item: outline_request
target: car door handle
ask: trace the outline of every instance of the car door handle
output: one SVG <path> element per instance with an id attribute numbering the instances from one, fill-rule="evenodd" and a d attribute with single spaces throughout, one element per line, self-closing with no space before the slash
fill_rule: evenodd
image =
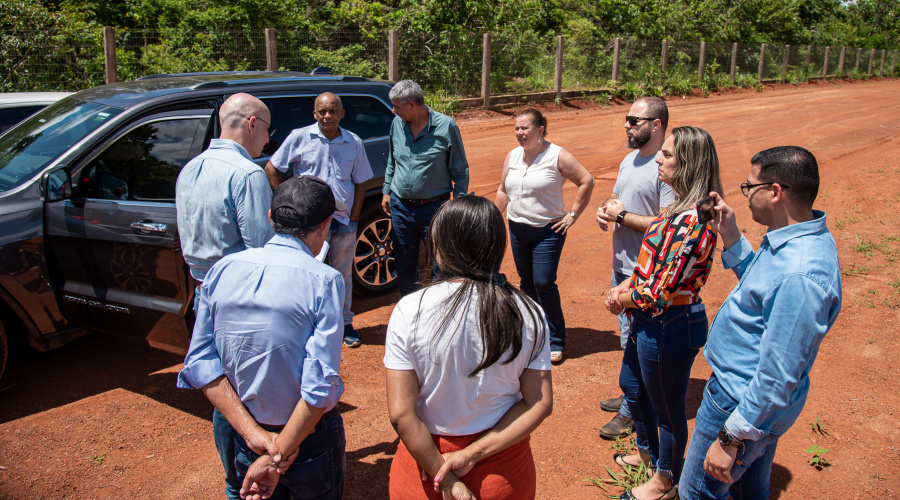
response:
<path id="1" fill-rule="evenodd" d="M 166 233 L 167 228 L 166 224 L 159 223 L 141 222 L 134 222 L 130 224 L 132 228 L 140 231 L 144 231 L 154 233 Z"/>

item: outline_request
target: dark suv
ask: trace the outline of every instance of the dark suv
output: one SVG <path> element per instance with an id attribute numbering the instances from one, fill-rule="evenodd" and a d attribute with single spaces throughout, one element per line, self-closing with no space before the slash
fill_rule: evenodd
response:
<path id="1" fill-rule="evenodd" d="M 361 78 L 281 72 L 162 75 L 85 90 L 48 107 L 0 137 L 0 375 L 4 369 L 10 342 L 26 343 L 42 351 L 54 348 L 90 329 L 145 339 L 154 347 L 184 354 L 193 324 L 191 304 L 194 285 L 182 256 L 176 224 L 175 182 L 181 168 L 220 134 L 217 113 L 225 98 L 239 92 L 251 93 L 268 104 L 276 131 L 257 163 L 263 166 L 292 129 L 311 124 L 314 98 L 327 90 L 341 96 L 346 113 L 340 125 L 362 138 L 375 177 L 366 184 L 367 196 L 360 220 L 354 268 L 354 290 L 365 295 L 385 292 L 395 285 L 389 220 L 379 207 L 392 117 L 388 83 Z"/>

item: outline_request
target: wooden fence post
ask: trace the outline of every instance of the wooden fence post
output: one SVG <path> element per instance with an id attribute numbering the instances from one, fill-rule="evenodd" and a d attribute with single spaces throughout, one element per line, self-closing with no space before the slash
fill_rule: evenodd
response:
<path id="1" fill-rule="evenodd" d="M 806 78 L 809 78 L 809 68 L 811 61 L 811 56 L 812 46 L 808 44 L 806 53 L 805 66 Z"/>
<path id="2" fill-rule="evenodd" d="M 117 60 L 115 44 L 115 29 L 112 27 L 104 27 L 103 30 L 104 54 L 105 83 L 109 84 L 118 82 L 117 73 Z"/>
<path id="3" fill-rule="evenodd" d="M 267 71 L 278 71 L 277 56 L 277 50 L 276 33 L 275 29 L 270 28 L 266 28 L 264 32 L 265 36 L 266 66 Z"/>
<path id="4" fill-rule="evenodd" d="M 886 54 L 886 49 L 882 49 L 882 54 L 880 64 L 879 77 L 883 77 L 884 70 L 884 66 Z"/>
<path id="5" fill-rule="evenodd" d="M 735 82 L 736 62 L 738 50 L 738 43 L 733 43 L 730 70 L 730 81 L 733 86 Z"/>
<path id="6" fill-rule="evenodd" d="M 395 29 L 390 29 L 388 35 L 388 80 L 393 81 L 399 80 L 399 32 Z"/>
<path id="7" fill-rule="evenodd" d="M 563 57 L 564 37 L 558 34 L 557 41 L 556 65 L 555 72 L 555 81 L 556 99 L 562 99 L 562 85 L 563 63 Z"/>
<path id="8" fill-rule="evenodd" d="M 895 50 L 892 58 L 891 69 L 891 73 L 892 77 L 895 72 L 896 68 L 896 62 L 898 50 Z"/>
<path id="9" fill-rule="evenodd" d="M 789 59 L 790 49 L 791 45 L 785 45 L 784 52 L 785 50 L 781 75 L 781 82 L 786 82 L 786 77 Z"/>
<path id="10" fill-rule="evenodd" d="M 845 59 L 846 47 L 842 45 L 839 59 L 838 72 L 839 74 L 843 74 Z"/>
<path id="11" fill-rule="evenodd" d="M 668 44 L 668 40 L 663 40 L 662 42 L 661 67 L 661 71 L 664 72 L 667 70 L 667 64 Z"/>
<path id="12" fill-rule="evenodd" d="M 828 64 L 828 60 L 830 52 L 830 47 L 826 47 L 825 50 L 824 60 L 823 67 L 822 77 L 824 80 L 827 76 Z"/>
<path id="13" fill-rule="evenodd" d="M 618 82 L 619 72 L 620 50 L 621 38 L 617 37 L 614 40 L 614 57 L 612 71 L 611 79 L 616 82 Z"/>
<path id="14" fill-rule="evenodd" d="M 483 47 L 482 70 L 482 94 L 484 101 L 484 110 L 490 110 L 490 95 L 491 91 L 490 87 L 491 71 L 491 34 L 486 32 L 483 36 Z"/>
<path id="15" fill-rule="evenodd" d="M 867 73 L 869 75 L 873 74 L 873 66 L 875 55 L 875 50 L 876 49 L 872 48 L 870 54 L 869 63 Z"/>
<path id="16" fill-rule="evenodd" d="M 702 82 L 704 76 L 706 59 L 706 42 L 701 40 L 699 61 L 698 76 L 698 81 Z"/>
<path id="17" fill-rule="evenodd" d="M 859 70 L 860 60 L 861 60 L 862 48 L 858 48 L 857 51 L 855 70 L 857 71 Z"/>
<path id="18" fill-rule="evenodd" d="M 758 70 L 758 82 L 761 83 L 763 78 L 765 62 L 765 53 L 766 43 L 762 43 L 760 51 L 760 60 Z"/>

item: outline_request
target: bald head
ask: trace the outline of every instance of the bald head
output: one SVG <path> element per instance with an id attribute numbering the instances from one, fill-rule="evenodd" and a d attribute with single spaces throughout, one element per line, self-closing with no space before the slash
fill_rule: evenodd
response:
<path id="1" fill-rule="evenodd" d="M 317 97 L 315 101 L 315 105 L 317 109 L 321 105 L 334 105 L 338 110 L 342 109 L 342 102 L 339 96 L 333 93 L 329 92 L 324 92 Z"/>
<path id="2" fill-rule="evenodd" d="M 228 98 L 223 104 L 220 110 L 219 117 L 221 129 L 221 138 L 232 140 L 243 146 L 252 157 L 259 157 L 263 148 L 269 139 L 269 130 L 271 122 L 271 116 L 269 110 L 263 102 L 254 96 L 244 93 L 238 93 Z"/>
<path id="3" fill-rule="evenodd" d="M 341 99 L 336 95 L 330 92 L 326 92 L 319 95 L 315 101 L 314 112 L 314 118 L 317 122 L 320 130 L 324 136 L 330 140 L 336 139 L 341 133 L 339 128 L 339 124 L 345 113 L 342 107 Z"/>

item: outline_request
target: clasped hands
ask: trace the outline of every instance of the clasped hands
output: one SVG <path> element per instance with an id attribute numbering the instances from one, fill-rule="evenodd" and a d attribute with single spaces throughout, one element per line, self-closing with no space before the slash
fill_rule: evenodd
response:
<path id="1" fill-rule="evenodd" d="M 614 198 L 608 200 L 606 204 L 598 208 L 596 220 L 601 230 L 608 231 L 609 224 L 615 222 L 618 214 L 625 210 L 625 207 L 621 200 Z"/>
<path id="2" fill-rule="evenodd" d="M 284 460 L 282 454 L 276 443 L 277 434 L 258 428 L 257 432 L 251 436 L 247 436 L 246 442 L 249 448 L 260 456 L 249 468 L 245 476 L 240 492 L 241 497 L 245 500 L 260 500 L 269 498 L 273 494 L 281 476 L 286 472 L 298 455 L 299 446 Z"/>
<path id="3" fill-rule="evenodd" d="M 474 495 L 459 478 L 471 471 L 474 466 L 476 461 L 468 455 L 464 449 L 454 452 L 442 454 L 444 461 L 434 478 L 433 482 L 434 490 L 442 494 L 443 500 L 477 500 Z M 427 476 L 424 470 L 422 470 L 422 479 L 427 481 Z"/>
<path id="4" fill-rule="evenodd" d="M 630 293 L 632 290 L 628 282 L 609 289 L 604 303 L 604 304 L 608 311 L 613 314 L 616 315 L 620 314 L 625 308 L 619 299 L 619 295 L 623 293 Z"/>

